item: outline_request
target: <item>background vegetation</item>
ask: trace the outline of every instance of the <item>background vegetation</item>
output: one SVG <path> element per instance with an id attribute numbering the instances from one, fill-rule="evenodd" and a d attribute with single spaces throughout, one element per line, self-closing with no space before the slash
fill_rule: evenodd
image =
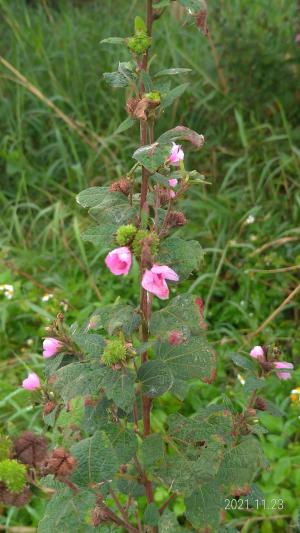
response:
<path id="1" fill-rule="evenodd" d="M 262 415 L 267 434 L 260 436 L 270 465 L 262 474 L 259 485 L 268 498 L 283 498 L 285 519 L 275 518 L 280 512 L 261 509 L 250 517 L 240 511 L 231 512 L 231 517 L 243 531 L 281 532 L 290 530 L 290 519 L 296 520 L 300 491 L 300 401 L 290 401 L 290 391 L 300 385 L 299 282 L 300 258 L 300 135 L 299 44 L 295 41 L 300 24 L 296 0 L 211 0 L 209 19 L 210 36 L 206 38 L 192 28 L 176 7 L 157 23 L 155 43 L 155 68 L 168 65 L 192 68 L 186 93 L 167 112 L 160 126 L 162 131 L 180 122 L 206 135 L 206 144 L 200 156 L 190 152 L 187 157 L 211 184 L 193 189 L 181 204 L 189 217 L 188 236 L 199 240 L 206 253 L 202 271 L 192 281 L 189 290 L 204 299 L 210 338 L 215 344 L 219 358 L 219 375 L 213 386 L 195 383 L 190 392 L 188 403 L 189 412 L 227 392 L 224 379 L 225 372 L 231 384 L 230 393 L 238 404 L 243 384 L 228 357 L 230 351 L 248 351 L 255 344 L 276 344 L 297 368 L 291 381 L 281 383 L 274 377 L 269 380 L 266 394 L 284 413 L 282 418 Z M 0 44 L 0 128 L 0 197 L 1 215 L 0 324 L 1 346 L 0 377 L 0 422 L 13 433 L 28 427 L 42 431 L 40 407 L 30 405 L 30 395 L 19 387 L 28 369 L 34 369 L 42 375 L 41 339 L 46 324 L 60 311 L 66 312 L 68 322 L 85 319 L 98 305 L 124 298 L 134 301 L 135 273 L 131 272 L 122 285 L 104 268 L 102 251 L 82 242 L 80 232 L 87 222 L 85 213 L 76 205 L 75 194 L 87 186 L 107 183 L 122 175 L 131 165 L 131 155 L 137 144 L 138 131 L 130 130 L 130 135 L 116 133 L 116 129 L 126 117 L 122 91 L 112 91 L 102 80 L 102 73 L 113 69 L 115 57 L 113 48 L 99 45 L 100 40 L 111 35 L 127 36 L 132 32 L 131 21 L 137 12 L 142 13 L 143 2 L 119 0 L 91 1 L 50 1 L 0 0 L 1 27 Z M 39 492 L 24 510 L 3 510 L 0 519 L 1 529 L 18 525 L 35 527 L 43 512 L 45 500 Z M 179 409 L 179 402 L 166 396 L 156 401 L 154 415 L 156 425 L 162 423 L 166 414 Z M 278 309 L 293 290 L 293 298 Z"/>

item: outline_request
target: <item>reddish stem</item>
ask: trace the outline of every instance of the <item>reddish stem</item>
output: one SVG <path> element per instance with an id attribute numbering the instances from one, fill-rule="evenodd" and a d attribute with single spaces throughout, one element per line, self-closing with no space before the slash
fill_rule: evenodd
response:
<path id="1" fill-rule="evenodd" d="M 141 339 L 143 343 L 148 341 L 148 327 L 150 308 L 147 296 L 147 292 L 141 287 L 140 310 L 142 318 L 141 335 Z M 143 415 L 144 437 L 148 436 L 151 431 L 150 415 L 152 400 L 143 394 L 142 399 Z M 149 172 L 143 165 L 142 170 L 142 177 L 140 203 L 141 216 L 142 218 L 143 211 L 147 211 L 147 202 L 148 188 Z M 147 144 L 148 140 L 148 124 L 146 120 L 140 120 L 140 145 L 143 146 Z M 153 15 L 152 0 L 147 0 L 147 31 L 149 36 L 151 37 L 153 20 Z M 152 483 L 146 477 L 145 482 L 145 489 L 148 502 L 153 502 L 153 492 Z M 148 53 L 145 53 L 141 65 L 141 69 L 146 71 L 148 66 Z M 145 363 L 148 359 L 147 350 L 141 354 L 141 364 Z M 140 268 L 140 277 L 142 281 L 144 267 L 141 263 Z M 141 87 L 142 93 L 145 89 L 143 83 Z M 151 127 L 151 139 L 153 136 L 153 130 Z"/>

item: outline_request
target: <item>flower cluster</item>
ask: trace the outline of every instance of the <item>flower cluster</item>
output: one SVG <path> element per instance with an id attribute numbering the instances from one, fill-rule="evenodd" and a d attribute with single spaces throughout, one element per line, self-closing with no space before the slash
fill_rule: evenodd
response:
<path id="1" fill-rule="evenodd" d="M 259 362 L 262 369 L 266 372 L 270 371 L 275 369 L 277 377 L 282 380 L 286 380 L 291 378 L 291 374 L 288 370 L 293 370 L 294 366 L 293 364 L 285 361 L 278 361 L 273 357 L 269 357 L 268 350 L 265 346 L 256 345 L 250 352 L 250 356 L 254 358 Z"/>
<path id="2" fill-rule="evenodd" d="M 121 226 L 118 231 L 116 237 L 117 244 L 127 244 L 127 246 L 121 246 L 110 251 L 105 258 L 105 263 L 113 275 L 119 276 L 128 274 L 131 268 L 133 259 L 133 252 L 138 256 L 142 255 L 144 244 L 149 245 L 150 254 L 156 255 L 158 248 L 159 240 L 157 234 L 153 232 L 148 232 L 145 230 L 139 230 L 131 224 L 127 226 Z M 166 265 L 160 265 L 153 262 L 151 267 L 144 269 L 141 285 L 147 291 L 164 300 L 169 298 L 169 289 L 166 280 L 175 281 L 179 281 L 179 277 L 175 271 Z M 180 145 L 179 146 L 173 141 L 169 156 L 166 162 L 172 165 L 179 166 L 184 158 L 184 153 Z M 178 178 L 169 178 L 169 186 L 173 188 L 177 186 L 178 182 Z M 177 194 L 171 189 L 167 191 L 169 199 L 174 198 Z"/>

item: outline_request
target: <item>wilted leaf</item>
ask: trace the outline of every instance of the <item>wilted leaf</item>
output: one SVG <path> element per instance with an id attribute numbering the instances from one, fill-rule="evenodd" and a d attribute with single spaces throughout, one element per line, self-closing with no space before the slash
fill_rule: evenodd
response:
<path id="1" fill-rule="evenodd" d="M 156 141 L 161 144 L 179 141 L 181 140 L 185 140 L 190 142 L 198 148 L 198 149 L 202 147 L 204 143 L 204 137 L 196 132 L 184 126 L 178 126 L 162 134 Z"/>

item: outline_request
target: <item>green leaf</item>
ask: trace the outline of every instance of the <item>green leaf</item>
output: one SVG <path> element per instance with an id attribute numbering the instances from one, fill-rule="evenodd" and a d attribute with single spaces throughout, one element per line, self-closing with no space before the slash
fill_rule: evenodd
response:
<path id="1" fill-rule="evenodd" d="M 232 361 L 234 364 L 244 369 L 251 371 L 256 371 L 257 367 L 256 363 L 250 357 L 246 357 L 237 353 L 229 352 L 228 356 Z"/>
<path id="2" fill-rule="evenodd" d="M 75 533 L 91 533 L 96 530 L 90 525 L 88 525 L 87 518 L 88 514 L 95 504 L 96 498 L 92 492 L 82 490 L 76 494 L 72 493 L 69 488 L 64 488 L 57 491 L 48 503 L 46 509 L 43 519 L 40 522 L 38 528 L 38 533 Z"/>
<path id="3" fill-rule="evenodd" d="M 161 100 L 161 104 L 160 107 L 164 109 L 165 109 L 171 105 L 172 105 L 175 100 L 183 94 L 189 85 L 189 83 L 184 83 L 170 90 L 162 96 Z"/>
<path id="4" fill-rule="evenodd" d="M 204 0 L 178 0 L 180 4 L 184 6 L 189 12 L 191 14 L 195 14 L 199 13 L 200 10 L 205 8 L 206 4 Z"/>
<path id="5" fill-rule="evenodd" d="M 178 126 L 162 134 L 156 141 L 161 144 L 179 141 L 181 140 L 185 140 L 190 142 L 198 148 L 198 149 L 202 147 L 204 143 L 204 137 L 196 132 L 184 126 Z"/>
<path id="6" fill-rule="evenodd" d="M 192 271 L 198 271 L 203 260 L 203 254 L 202 249 L 198 241 L 192 240 L 184 240 L 177 237 L 170 237 L 163 241 L 160 248 L 158 256 L 158 264 L 165 264 L 171 267 L 178 274 L 180 281 L 188 278 Z"/>
<path id="7" fill-rule="evenodd" d="M 144 486 L 140 484 L 139 484 L 133 479 L 127 479 L 123 478 L 125 479 L 118 479 L 117 484 L 118 490 L 124 494 L 128 495 L 135 498 L 140 498 L 138 497 L 144 496 L 145 492 Z"/>
<path id="8" fill-rule="evenodd" d="M 209 441 L 212 437 L 220 439 L 228 445 L 232 442 L 233 421 L 232 414 L 221 406 L 211 406 L 207 408 L 198 410 L 192 417 L 185 417 L 179 413 L 170 415 L 167 420 L 169 427 L 169 432 L 176 443 L 178 438 L 180 442 L 188 444 L 194 444 L 196 447 L 198 442 Z"/>
<path id="9" fill-rule="evenodd" d="M 86 486 L 92 484 L 99 483 L 111 479 L 117 471 L 119 464 L 115 450 L 114 450 L 109 438 L 104 431 L 98 431 L 91 437 L 83 440 L 73 445 L 70 450 L 71 453 L 75 458 L 77 462 L 77 466 L 72 476 L 72 481 L 79 486 Z"/>
<path id="10" fill-rule="evenodd" d="M 216 371 L 216 358 L 214 350 L 209 345 L 205 336 L 191 336 L 184 343 L 177 345 L 173 345 L 168 342 L 157 342 L 153 347 L 154 355 L 156 359 L 162 360 L 175 378 L 183 380 L 200 379 L 206 382 L 210 382 L 214 379 Z"/>
<path id="11" fill-rule="evenodd" d="M 165 176 L 157 172 L 156 171 L 151 177 L 152 180 L 158 183 L 167 187 L 170 187 L 169 180 L 170 180 L 170 176 Z M 162 212 L 165 214 L 165 211 Z"/>
<path id="12" fill-rule="evenodd" d="M 185 498 L 186 516 L 193 526 L 197 528 L 202 528 L 205 526 L 211 526 L 214 530 L 219 525 L 221 509 L 224 509 L 223 500 L 223 495 L 219 486 L 214 482 L 203 486 L 196 491 L 189 497 Z"/>
<path id="13" fill-rule="evenodd" d="M 158 527 L 159 533 L 183 533 L 184 529 L 180 526 L 174 513 L 173 514 L 170 510 L 166 509 L 160 519 Z"/>
<path id="14" fill-rule="evenodd" d="M 155 503 L 152 503 L 148 504 L 144 512 L 144 519 L 145 523 L 151 526 L 157 526 L 159 522 L 160 516 L 160 514 L 158 509 Z"/>
<path id="15" fill-rule="evenodd" d="M 225 487 L 230 493 L 244 488 L 249 485 L 249 490 L 253 480 L 257 472 L 263 463 L 263 454 L 260 446 L 257 440 L 253 437 L 250 436 L 243 439 L 241 443 L 234 447 L 228 449 L 225 456 L 218 473 L 216 480 L 219 484 Z"/>
<path id="16" fill-rule="evenodd" d="M 147 469 L 164 458 L 164 442 L 160 434 L 154 433 L 150 435 L 143 441 L 140 449 L 142 465 Z"/>
<path id="17" fill-rule="evenodd" d="M 122 88 L 128 86 L 128 80 L 126 76 L 125 76 L 121 73 L 117 71 L 113 71 L 115 72 L 109 72 L 103 73 L 104 81 L 105 79 L 106 83 L 112 87 L 117 88 Z"/>
<path id="18" fill-rule="evenodd" d="M 255 390 L 259 390 L 263 387 L 264 387 L 266 383 L 265 379 L 259 379 L 252 375 L 247 375 L 244 387 L 244 390 L 247 392 L 252 392 Z"/>
<path id="19" fill-rule="evenodd" d="M 112 400 L 115 404 L 123 410 L 127 412 L 133 409 L 132 408 L 134 397 L 134 388 L 135 380 L 133 372 L 129 370 L 113 370 L 109 368 L 105 368 L 104 371 L 103 380 L 101 385 L 105 390 L 107 398 Z"/>
<path id="20" fill-rule="evenodd" d="M 131 222 L 134 218 L 136 214 L 136 208 L 131 206 L 126 196 L 121 193 L 115 192 L 111 192 L 108 187 L 91 187 L 78 194 L 76 198 L 77 202 L 82 206 L 89 209 L 89 214 L 101 225 L 88 228 L 82 235 L 83 239 L 92 242 L 97 245 L 109 248 L 114 241 L 115 234 L 119 226 Z"/>
<path id="21" fill-rule="evenodd" d="M 166 69 L 162 70 L 157 73 L 156 73 L 154 77 L 169 76 L 184 74 L 185 74 L 192 71 L 192 69 L 188 68 L 169 68 L 171 69 Z"/>
<path id="22" fill-rule="evenodd" d="M 104 306 L 100 308 L 91 316 L 90 321 L 95 329 L 104 328 L 110 336 L 120 330 L 122 330 L 126 336 L 130 336 L 134 331 L 138 330 L 141 320 L 140 316 L 136 310 L 132 306 L 123 304 L 111 304 L 113 305 Z"/>
<path id="23" fill-rule="evenodd" d="M 222 443 L 210 441 L 204 448 L 200 445 L 193 448 L 184 449 L 187 447 L 175 448 L 170 455 L 167 456 L 162 464 L 154 469 L 155 476 L 159 478 L 163 484 L 172 487 L 172 491 L 178 492 L 184 495 L 190 495 L 193 491 L 195 487 L 211 481 L 218 471 L 223 457 L 223 447 Z"/>
<path id="24" fill-rule="evenodd" d="M 72 336 L 73 339 L 79 347 L 84 353 L 92 358 L 100 358 L 100 356 L 103 352 L 104 346 L 105 348 L 105 343 L 104 339 L 101 335 L 92 333 L 86 333 L 83 328 L 76 327 L 73 331 Z"/>
<path id="25" fill-rule="evenodd" d="M 148 361 L 142 365 L 138 370 L 137 376 L 141 383 L 142 383 L 143 393 L 147 396 L 152 398 L 163 394 L 171 388 L 173 383 L 173 377 L 171 372 L 167 365 L 161 360 L 157 360 L 155 361 Z"/>
<path id="26" fill-rule="evenodd" d="M 118 127 L 113 133 L 115 135 L 121 134 L 122 133 L 132 127 L 136 122 L 132 117 L 127 117 Z"/>
<path id="27" fill-rule="evenodd" d="M 170 301 L 167 306 L 160 310 L 153 313 L 150 322 L 150 329 L 152 334 L 163 338 L 167 337 L 170 332 L 174 330 L 177 330 L 183 333 L 186 338 L 192 333 L 196 334 L 200 332 L 199 319 L 200 319 L 199 310 L 195 302 L 195 296 L 188 294 L 181 294 Z"/>
<path id="28" fill-rule="evenodd" d="M 125 464 L 129 462 L 132 458 L 136 452 L 138 444 L 136 434 L 130 429 L 125 429 L 116 425 L 112 424 L 105 425 L 105 432 L 109 437 L 111 443 L 114 449 L 119 462 L 119 464 Z"/>
<path id="29" fill-rule="evenodd" d="M 77 396 L 87 396 L 97 394 L 101 387 L 104 368 L 97 364 L 82 362 L 76 362 L 63 367 L 56 372 L 57 378 L 53 386 L 60 394 L 65 402 Z"/>
<path id="30" fill-rule="evenodd" d="M 120 45 L 125 44 L 125 39 L 120 37 L 108 37 L 110 38 L 106 38 L 100 41 L 100 44 L 113 44 Z"/>
<path id="31" fill-rule="evenodd" d="M 183 380 L 175 378 L 171 389 L 170 392 L 180 400 L 183 401 L 186 397 L 188 393 L 190 387 L 189 383 Z"/>
<path id="32" fill-rule="evenodd" d="M 170 146 L 162 146 L 155 142 L 154 144 L 143 146 L 139 148 L 134 152 L 133 157 L 135 159 L 142 165 L 146 167 L 149 171 L 153 173 L 157 171 L 160 166 L 164 164 L 168 157 L 170 152 Z"/>

